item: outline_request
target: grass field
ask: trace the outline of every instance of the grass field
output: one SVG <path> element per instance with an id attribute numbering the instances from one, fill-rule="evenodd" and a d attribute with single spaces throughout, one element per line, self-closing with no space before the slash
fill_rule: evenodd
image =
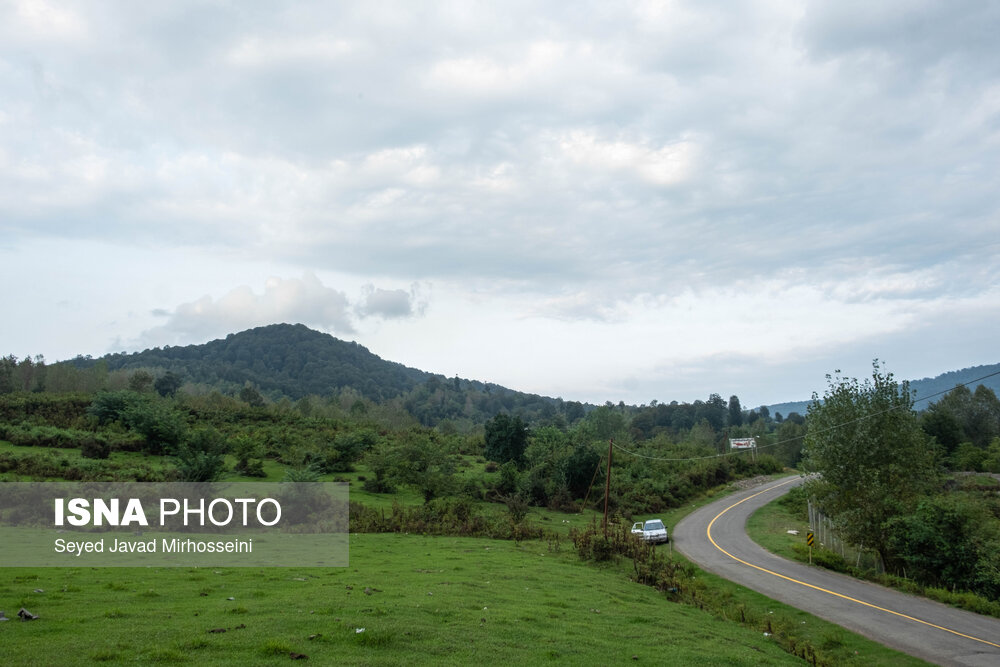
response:
<path id="1" fill-rule="evenodd" d="M 344 568 L 312 569 L 33 569 L 11 568 L 0 570 L 0 606 L 10 618 L 22 606 L 40 617 L 37 621 L 0 623 L 0 663 L 26 665 L 115 664 L 141 662 L 251 665 L 283 663 L 300 654 L 319 664 L 467 664 L 478 661 L 491 663 L 638 664 L 729 665 L 800 664 L 761 633 L 719 619 L 698 609 L 671 603 L 653 589 L 628 582 L 617 568 L 597 568 L 579 561 L 568 542 L 557 548 L 540 541 L 520 543 L 475 539 L 383 534 L 351 536 L 351 566 Z"/>

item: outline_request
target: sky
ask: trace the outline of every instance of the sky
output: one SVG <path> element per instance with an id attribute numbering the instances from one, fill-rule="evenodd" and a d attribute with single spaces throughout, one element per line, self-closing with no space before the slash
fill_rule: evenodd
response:
<path id="1" fill-rule="evenodd" d="M 637 404 L 738 396 L 745 407 L 804 399 L 824 390 L 829 372 L 866 377 L 876 357 L 900 379 L 917 379 L 1000 359 L 1000 4 L 965 0 L 677 2 L 89 2 L 6 0 L 0 8 L 0 353 L 58 359 L 204 342 L 253 327 L 280 322 L 299 323 L 363 345 L 380 357 L 429 371 L 571 400 Z"/>

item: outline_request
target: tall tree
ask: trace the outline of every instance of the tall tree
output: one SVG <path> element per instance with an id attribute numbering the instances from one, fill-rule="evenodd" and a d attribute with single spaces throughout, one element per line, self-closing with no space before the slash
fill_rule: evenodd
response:
<path id="1" fill-rule="evenodd" d="M 828 386 L 822 400 L 814 393 L 807 415 L 807 432 L 804 442 L 804 466 L 808 471 L 821 473 L 821 477 L 808 484 L 826 513 L 832 517 L 846 540 L 873 548 L 886 560 L 887 556 L 887 527 L 891 520 L 908 512 L 920 494 L 934 486 L 937 470 L 933 451 L 912 408 L 913 399 L 907 383 L 898 384 L 890 373 L 884 373 L 876 359 L 871 378 L 862 383 L 855 379 L 827 376 Z"/>
<path id="2" fill-rule="evenodd" d="M 728 426 L 740 426 L 743 422 L 742 408 L 738 396 L 732 395 L 729 400 L 728 409 Z"/>
<path id="3" fill-rule="evenodd" d="M 924 430 L 934 437 L 948 452 L 953 452 L 961 442 L 970 442 L 978 448 L 985 449 L 992 439 L 1000 435 L 1000 403 L 992 389 L 980 384 L 973 392 L 965 385 L 958 385 L 936 403 L 930 405 L 924 415 Z"/>
<path id="4" fill-rule="evenodd" d="M 13 392 L 17 387 L 15 379 L 17 368 L 17 357 L 13 355 L 4 357 L 0 357 L 0 394 Z"/>
<path id="5" fill-rule="evenodd" d="M 162 397 L 174 396 L 181 386 L 183 382 L 180 376 L 170 371 L 168 371 L 154 382 L 154 388 Z"/>
<path id="6" fill-rule="evenodd" d="M 501 463 L 513 461 L 519 465 L 523 462 L 528 440 L 527 428 L 520 418 L 516 416 L 513 417 L 500 413 L 485 423 L 485 455 L 487 459 Z"/>

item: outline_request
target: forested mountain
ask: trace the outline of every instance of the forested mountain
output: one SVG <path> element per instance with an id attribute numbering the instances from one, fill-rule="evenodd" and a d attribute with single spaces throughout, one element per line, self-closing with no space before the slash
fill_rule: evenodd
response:
<path id="1" fill-rule="evenodd" d="M 445 420 L 478 424 L 501 412 L 520 415 L 533 422 L 547 423 L 560 417 L 568 423 L 580 419 L 591 406 L 516 391 L 494 384 L 434 374 L 382 359 L 357 343 L 344 341 L 301 325 L 275 324 L 245 331 L 203 344 L 149 349 L 141 352 L 112 354 L 97 359 L 81 357 L 48 367 L 49 389 L 60 365 L 70 364 L 80 370 L 126 373 L 145 371 L 161 379 L 165 372 L 174 375 L 191 390 L 216 390 L 229 395 L 238 395 L 247 387 L 274 402 L 283 399 L 298 400 L 309 396 L 328 397 L 348 393 L 375 403 L 394 401 L 425 425 L 435 425 Z"/>
<path id="2" fill-rule="evenodd" d="M 300 324 L 276 324 L 248 330 L 200 345 L 168 346 L 130 354 L 118 353 L 95 359 L 78 358 L 71 363 L 84 369 L 103 360 L 109 370 L 160 369 L 178 374 L 187 382 L 206 385 L 232 394 L 249 383 L 263 394 L 273 398 L 286 397 L 296 400 L 308 395 L 325 396 L 349 386 L 365 397 L 377 401 L 396 397 L 427 381 L 432 374 L 384 360 L 357 343 L 343 341 Z"/>

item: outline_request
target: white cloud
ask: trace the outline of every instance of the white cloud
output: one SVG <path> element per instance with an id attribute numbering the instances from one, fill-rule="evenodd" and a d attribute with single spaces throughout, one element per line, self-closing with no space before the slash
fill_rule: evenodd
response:
<path id="1" fill-rule="evenodd" d="M 456 92 L 460 94 L 472 94 L 491 97 L 512 95 L 520 91 L 546 83 L 552 83 L 559 72 L 568 66 L 567 59 L 570 49 L 566 44 L 544 40 L 522 45 L 509 61 L 503 62 L 491 56 L 477 55 L 446 59 L 433 64 L 427 76 L 427 85 L 432 88 Z"/>
<path id="2" fill-rule="evenodd" d="M 300 279 L 268 278 L 261 294 L 255 293 L 250 286 L 238 286 L 217 299 L 207 294 L 195 301 L 181 304 L 169 315 L 166 323 L 143 333 L 142 338 L 150 345 L 174 344 L 196 342 L 224 336 L 229 333 L 272 323 L 300 323 L 343 334 L 354 333 L 354 328 L 350 316 L 348 298 L 343 292 L 327 287 L 312 273 L 307 273 Z"/>
<path id="3" fill-rule="evenodd" d="M 84 37 L 87 33 L 86 21 L 80 15 L 64 5 L 53 4 L 44 0 L 16 0 L 13 4 L 13 20 L 12 24 L 17 30 L 11 32 L 20 32 L 24 31 L 37 38 L 49 40 L 63 40 Z"/>
<path id="4" fill-rule="evenodd" d="M 364 48 L 363 45 L 354 40 L 344 39 L 335 34 L 321 35 L 304 35 L 287 36 L 281 35 L 273 37 L 249 36 L 240 40 L 225 56 L 227 61 L 237 66 L 256 68 L 295 65 L 312 65 L 318 63 L 343 61 Z"/>
<path id="5" fill-rule="evenodd" d="M 788 367 L 923 328 L 958 349 L 988 327 L 999 281 L 1000 58 L 994 45 L 1000 11 L 983 3 L 756 3 L 736 8 L 681 1 L 539 6 L 535 4 L 414 6 L 410 3 L 305 3 L 227 6 L 180 2 L 77 12 L 71 4 L 19 1 L 0 5 L 0 268 L 8 284 L 20 284 L 31 266 L 67 266 L 59 280 L 35 273 L 28 297 L 14 299 L 18 331 L 6 332 L 16 353 L 62 330 L 53 303 L 75 270 L 103 289 L 73 286 L 73 321 L 84 326 L 90 301 L 103 304 L 88 330 L 113 329 L 127 341 L 193 342 L 274 320 L 295 320 L 376 342 L 411 363 L 455 364 L 479 375 L 508 374 L 510 383 L 594 393 L 643 385 L 643 370 L 691 362 L 701 373 L 729 371 L 725 359 L 777 368 L 769 343 L 791 356 Z M 952 307 L 960 309 L 965 333 L 928 324 Z M 131 252 L 150 260 L 152 248 L 170 261 L 125 262 L 134 279 L 123 282 L 115 270 Z M 540 349 L 522 364 L 502 343 Z M 435 284 L 434 304 L 409 286 Z M 88 252 L 109 246 L 103 261 L 82 262 Z M 727 327 L 738 316 L 744 333 L 733 339 Z M 263 284 L 267 274 L 306 277 Z M 150 324 L 153 309 L 170 313 Z M 996 348 L 975 342 L 985 356 Z"/>
<path id="6" fill-rule="evenodd" d="M 640 178 L 655 185 L 676 185 L 690 178 L 697 152 L 697 145 L 691 140 L 682 140 L 658 147 L 618 140 L 605 141 L 599 138 L 592 132 L 577 131 L 559 139 L 559 147 L 570 161 L 598 170 L 626 170 L 634 172 Z"/>

